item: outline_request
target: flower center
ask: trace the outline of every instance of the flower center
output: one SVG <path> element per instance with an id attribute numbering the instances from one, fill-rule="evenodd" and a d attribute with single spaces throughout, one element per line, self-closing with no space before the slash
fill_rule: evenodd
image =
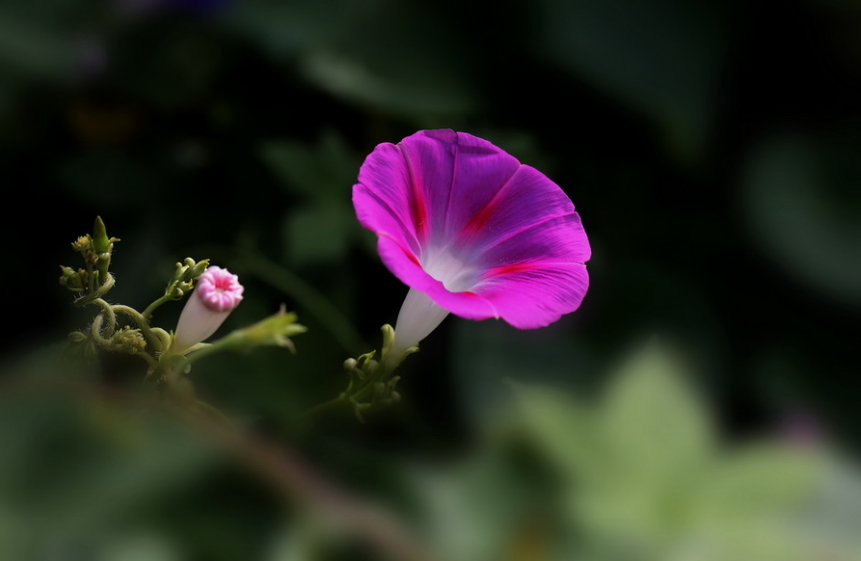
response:
<path id="1" fill-rule="evenodd" d="M 444 287 L 451 292 L 460 292 L 469 290 L 474 286 L 477 279 L 476 270 L 446 249 L 436 250 L 431 249 L 426 252 L 422 259 L 423 270 L 435 279 L 443 283 Z"/>

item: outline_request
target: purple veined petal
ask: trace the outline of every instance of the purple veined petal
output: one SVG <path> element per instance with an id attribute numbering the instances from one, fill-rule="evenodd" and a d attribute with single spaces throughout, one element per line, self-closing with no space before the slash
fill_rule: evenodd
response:
<path id="1" fill-rule="evenodd" d="M 580 305 L 588 288 L 589 280 L 585 265 L 580 263 L 558 263 L 537 262 L 525 264 L 508 266 L 488 272 L 488 277 L 476 291 L 481 296 L 493 305 L 501 318 L 513 326 L 522 329 L 532 329 L 546 326 L 556 321 L 564 314 L 575 311 Z"/>
<path id="2" fill-rule="evenodd" d="M 591 256 L 591 250 L 579 217 L 567 195 L 554 183 L 532 167 L 524 165 L 520 167 L 493 199 L 472 215 L 458 234 L 456 243 L 462 246 L 461 251 L 474 253 L 484 268 L 488 268 L 537 260 L 585 263 Z"/>
<path id="3" fill-rule="evenodd" d="M 397 146 L 386 143 L 378 146 L 361 167 L 359 175 L 359 183 L 353 187 L 353 202 L 360 225 L 380 235 L 385 234 L 406 247 L 417 257 L 421 254 L 417 225 L 423 222 L 424 202 L 416 199 L 412 189 L 410 176 L 401 151 Z"/>
<path id="4" fill-rule="evenodd" d="M 515 173 L 521 165 L 516 159 L 487 141 L 465 133 L 455 133 L 449 130 L 436 131 L 423 131 L 403 140 L 400 144 L 413 185 L 418 195 L 413 198 L 422 200 L 429 230 L 425 239 L 426 243 L 443 246 L 455 241 L 466 223 L 487 204 Z"/>

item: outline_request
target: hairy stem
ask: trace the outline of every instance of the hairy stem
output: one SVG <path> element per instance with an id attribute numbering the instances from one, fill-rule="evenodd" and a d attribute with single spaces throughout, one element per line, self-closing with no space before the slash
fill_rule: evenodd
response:
<path id="1" fill-rule="evenodd" d="M 153 302 L 146 308 L 142 314 L 142 316 L 147 322 L 151 319 L 153 314 L 156 309 L 165 303 L 172 299 L 166 294 Z"/>

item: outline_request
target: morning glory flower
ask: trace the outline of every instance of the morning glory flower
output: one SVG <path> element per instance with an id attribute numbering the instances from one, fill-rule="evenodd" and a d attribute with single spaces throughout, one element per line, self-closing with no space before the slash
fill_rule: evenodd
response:
<path id="1" fill-rule="evenodd" d="M 389 352 L 392 361 L 427 336 L 450 313 L 472 320 L 501 319 L 522 330 L 543 327 L 578 308 L 588 288 L 587 262 L 592 252 L 580 218 L 568 196 L 546 176 L 487 141 L 466 133 L 447 130 L 419 131 L 396 144 L 380 143 L 362 164 L 352 200 L 360 223 L 378 236 L 378 252 L 387 268 L 410 289 L 396 322 L 395 339 Z"/>
<path id="2" fill-rule="evenodd" d="M 243 297 L 244 288 L 239 282 L 237 275 L 231 273 L 226 269 L 211 265 L 200 276 L 180 316 L 174 337 L 173 352 L 181 353 L 193 345 L 210 337 L 239 304 Z"/>

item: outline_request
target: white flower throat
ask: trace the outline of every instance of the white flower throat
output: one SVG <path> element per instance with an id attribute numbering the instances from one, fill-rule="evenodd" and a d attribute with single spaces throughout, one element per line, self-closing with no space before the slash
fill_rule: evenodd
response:
<path id="1" fill-rule="evenodd" d="M 450 313 L 435 303 L 424 293 L 411 288 L 399 312 L 395 330 L 395 339 L 390 353 L 393 358 L 397 358 L 408 348 L 416 345 L 430 334 L 445 318 Z M 448 249 L 428 249 L 422 256 L 421 263 L 425 272 L 440 282 L 451 292 L 459 292 L 471 290 L 475 285 L 477 278 L 476 269 L 455 255 Z"/>

